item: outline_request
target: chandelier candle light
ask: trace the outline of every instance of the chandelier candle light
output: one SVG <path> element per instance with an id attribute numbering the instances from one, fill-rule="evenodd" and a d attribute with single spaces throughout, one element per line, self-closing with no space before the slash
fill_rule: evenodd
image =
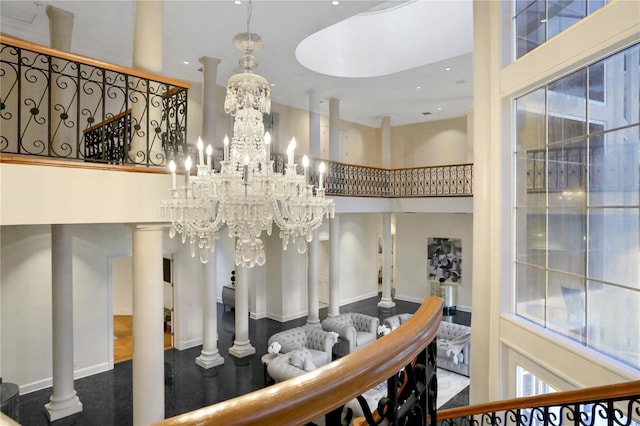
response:
<path id="1" fill-rule="evenodd" d="M 294 161 L 295 137 L 287 149 L 287 163 L 283 174 L 275 173 L 270 151 L 271 136 L 264 131 L 263 115 L 270 112 L 270 86 L 265 78 L 252 72 L 259 65 L 253 53 L 264 47 L 260 35 L 249 32 L 250 12 L 246 32 L 238 34 L 233 39 L 235 47 L 244 52 L 239 61 L 245 72 L 231 76 L 228 82 L 224 107 L 226 113 L 234 117 L 233 134 L 231 142 L 226 135 L 223 142 L 223 158 L 219 172 L 213 168 L 211 145 L 207 146 L 205 163 L 203 140 L 198 138 L 197 176 L 190 176 L 191 158 L 187 157 L 185 164 L 185 186 L 176 186 L 176 165 L 172 160 L 169 165 L 171 180 L 170 199 L 162 202 L 162 215 L 171 222 L 170 234 L 172 238 L 178 233 L 182 234 L 182 242 L 190 241 L 192 257 L 199 248 L 201 263 L 207 263 L 210 252 L 214 251 L 220 229 L 226 224 L 229 237 L 235 239 L 235 262 L 237 266 L 251 267 L 264 265 L 266 259 L 262 233 L 271 234 L 273 221 L 279 227 L 284 251 L 290 240 L 297 248 L 299 253 L 305 253 L 316 229 L 320 226 L 324 217 L 334 216 L 334 200 L 325 198 L 324 179 L 325 166 L 322 162 L 319 167 L 319 184 L 316 188 L 308 182 L 309 158 L 303 157 L 303 174 L 299 175 Z"/>

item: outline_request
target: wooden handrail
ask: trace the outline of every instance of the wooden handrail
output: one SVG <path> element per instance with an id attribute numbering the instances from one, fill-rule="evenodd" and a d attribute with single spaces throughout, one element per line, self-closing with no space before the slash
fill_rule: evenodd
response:
<path id="1" fill-rule="evenodd" d="M 167 78 L 162 76 L 156 75 L 135 69 L 107 63 L 98 60 L 75 54 L 58 50 L 22 40 L 0 33 L 0 43 L 2 43 L 16 47 L 29 50 L 46 55 L 95 67 L 154 81 L 180 87 L 187 89 L 191 87 L 190 83 L 175 79 Z"/>
<path id="2" fill-rule="evenodd" d="M 164 167 L 142 167 L 134 165 L 122 165 L 73 161 L 69 160 L 51 159 L 47 157 L 41 157 L 28 155 L 0 154 L 0 163 L 24 165 L 44 166 L 53 167 L 73 168 L 101 170 L 141 173 L 162 174 L 169 174 L 169 170 Z M 177 171 L 176 174 L 184 174 L 184 171 Z"/>
<path id="3" fill-rule="evenodd" d="M 90 132 L 101 127 L 118 120 L 121 118 L 131 114 L 132 110 L 131 108 L 114 116 L 103 121 L 104 122 L 97 123 L 88 128 L 84 129 L 83 132 L 85 134 Z"/>
<path id="4" fill-rule="evenodd" d="M 362 349 L 310 372 L 249 394 L 228 400 L 156 423 L 158 425 L 283 425 L 304 425 L 343 405 L 372 387 L 388 379 L 408 364 L 436 337 L 439 325 L 442 319 L 442 298 L 428 297 L 423 303 L 416 313 L 399 328 Z"/>
<path id="5" fill-rule="evenodd" d="M 438 421 L 495 412 L 545 406 L 564 405 L 623 397 L 640 397 L 640 381 L 631 381 L 622 383 L 569 391 L 559 392 L 548 394 L 517 398 L 455 408 L 446 410 L 438 411 L 437 415 Z"/>

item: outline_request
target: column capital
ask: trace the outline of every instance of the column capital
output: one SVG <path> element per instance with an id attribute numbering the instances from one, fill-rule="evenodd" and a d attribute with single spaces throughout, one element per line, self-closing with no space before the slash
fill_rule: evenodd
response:
<path id="1" fill-rule="evenodd" d="M 221 63 L 221 59 L 211 57 L 203 56 L 198 59 L 199 62 L 205 66 L 210 65 L 217 65 Z"/>

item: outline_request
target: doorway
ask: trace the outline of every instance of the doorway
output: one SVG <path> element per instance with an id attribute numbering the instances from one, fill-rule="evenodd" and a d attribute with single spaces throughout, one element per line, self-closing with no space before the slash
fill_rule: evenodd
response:
<path id="1" fill-rule="evenodd" d="M 112 302 L 113 310 L 113 358 L 114 364 L 132 359 L 133 353 L 133 305 L 132 256 L 127 256 L 112 258 L 111 266 L 112 270 L 112 278 L 113 298 Z M 165 257 L 163 261 L 163 296 L 164 314 L 163 318 L 164 344 L 165 350 L 173 347 L 173 332 L 174 328 L 173 307 L 173 292 L 172 259 Z M 167 266 L 170 273 L 166 275 Z M 166 281 L 167 276 L 170 281 Z"/>

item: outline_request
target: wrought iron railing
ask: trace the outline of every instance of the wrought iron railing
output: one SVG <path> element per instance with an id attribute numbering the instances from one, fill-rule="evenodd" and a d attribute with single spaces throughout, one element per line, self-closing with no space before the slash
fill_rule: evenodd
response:
<path id="1" fill-rule="evenodd" d="M 186 142 L 187 116 L 187 93 L 189 84 L 59 51 L 0 35 L 0 46 L 0 153 L 15 154 L 118 164 L 134 164 L 153 166 L 165 164 L 168 158 L 178 157 L 188 149 Z"/>
<path id="2" fill-rule="evenodd" d="M 93 60 L 0 35 L 0 153 L 114 164 L 130 164 L 161 167 L 169 159 L 183 160 L 187 153 L 194 153 L 194 145 L 186 143 L 188 84 Z M 400 169 L 386 169 L 326 161 L 328 170 L 325 179 L 326 194 L 334 196 L 394 197 L 473 196 L 473 164 L 468 164 Z M 276 172 L 284 170 L 286 159 L 284 155 L 272 153 Z M 318 185 L 318 160 L 312 160 L 309 173 L 311 183 Z M 220 149 L 214 156 L 218 165 L 223 153 Z"/>
<path id="3" fill-rule="evenodd" d="M 591 426 L 605 425 L 628 426 L 640 426 L 640 380 L 618 384 L 509 400 L 456 408 L 437 412 L 438 422 L 441 426 L 492 425 L 514 425 L 533 426 L 541 425 L 558 426 L 562 425 Z"/>
<path id="4" fill-rule="evenodd" d="M 473 196 L 473 164 L 447 165 L 397 169 L 385 169 L 323 160 L 315 159 L 310 161 L 309 174 L 311 184 L 318 185 L 318 164 L 323 161 L 327 164 L 327 174 L 325 180 L 326 194 L 334 196 L 376 197 L 391 198 L 454 196 Z M 272 154 L 276 170 L 283 169 L 286 159 L 284 155 Z"/>

